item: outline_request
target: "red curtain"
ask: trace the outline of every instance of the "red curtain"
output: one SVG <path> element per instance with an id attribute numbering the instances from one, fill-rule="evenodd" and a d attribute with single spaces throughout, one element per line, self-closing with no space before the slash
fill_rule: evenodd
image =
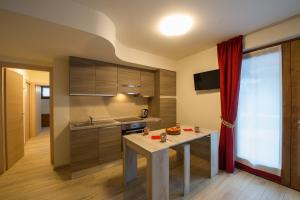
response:
<path id="1" fill-rule="evenodd" d="M 220 71 L 220 85 L 221 107 L 221 114 L 222 122 L 220 135 L 219 154 L 219 165 L 220 169 L 226 170 L 228 173 L 232 173 L 234 171 L 235 153 L 234 155 L 235 150 L 234 143 L 235 143 L 234 134 L 234 126 L 237 114 L 238 101 L 239 91 L 240 77 L 242 57 L 243 43 L 243 36 L 239 36 L 237 37 L 221 43 L 217 45 L 218 56 L 218 60 Z"/>

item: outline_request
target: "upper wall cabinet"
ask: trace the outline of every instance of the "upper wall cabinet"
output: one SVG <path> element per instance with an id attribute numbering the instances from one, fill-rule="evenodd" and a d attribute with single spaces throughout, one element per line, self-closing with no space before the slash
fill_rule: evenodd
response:
<path id="1" fill-rule="evenodd" d="M 122 67 L 118 67 L 118 92 L 121 93 L 132 94 L 136 94 L 140 93 L 141 81 L 141 74 L 140 70 L 133 69 Z"/>
<path id="2" fill-rule="evenodd" d="M 159 80 L 160 90 L 160 95 L 163 96 L 176 96 L 176 72 L 165 70 L 160 70 L 159 72 L 159 76 L 160 82 Z"/>
<path id="3" fill-rule="evenodd" d="M 96 73 L 96 80 L 95 91 L 96 95 L 117 95 L 118 82 L 117 77 L 118 70 L 116 65 L 106 63 L 102 65 L 98 65 L 95 67 Z"/>
<path id="4" fill-rule="evenodd" d="M 70 95 L 90 95 L 95 93 L 95 66 L 85 65 L 71 65 L 70 68 L 70 75 L 69 79 L 70 83 L 69 82 L 70 91 Z"/>
<path id="5" fill-rule="evenodd" d="M 154 96 L 155 86 L 155 74 L 154 72 L 146 71 L 141 71 L 141 87 L 140 92 L 141 96 L 147 97 L 151 97 Z"/>
<path id="6" fill-rule="evenodd" d="M 114 96 L 118 93 L 133 94 L 139 94 L 145 97 L 150 97 L 154 96 L 155 78 L 155 73 L 151 71 L 136 69 L 132 68 L 104 62 L 91 60 L 75 57 L 70 57 L 70 66 L 69 75 L 70 81 L 69 85 L 70 95 L 83 95 L 106 96 Z"/>

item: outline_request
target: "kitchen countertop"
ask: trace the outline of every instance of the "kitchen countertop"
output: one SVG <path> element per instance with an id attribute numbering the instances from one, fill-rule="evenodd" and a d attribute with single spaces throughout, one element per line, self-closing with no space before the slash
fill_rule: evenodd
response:
<path id="1" fill-rule="evenodd" d="M 120 122 L 116 120 L 121 119 L 123 118 L 109 119 L 107 119 L 95 120 L 93 125 L 89 124 L 89 121 L 75 122 L 70 122 L 69 125 L 71 131 L 78 130 L 89 129 L 106 127 L 115 126 L 126 124 L 129 124 L 139 122 L 158 122 L 162 119 L 154 117 L 153 117 L 150 117 L 146 118 L 141 118 L 138 120 L 129 121 L 125 122 Z"/>

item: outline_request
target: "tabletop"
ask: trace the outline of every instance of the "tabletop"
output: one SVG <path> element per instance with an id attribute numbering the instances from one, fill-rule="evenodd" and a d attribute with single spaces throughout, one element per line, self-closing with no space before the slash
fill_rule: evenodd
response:
<path id="1" fill-rule="evenodd" d="M 123 136 L 124 139 L 129 141 L 149 152 L 151 153 L 162 150 L 185 143 L 208 136 L 213 133 L 216 133 L 217 131 L 210 130 L 208 129 L 204 129 L 200 128 L 200 133 L 198 133 L 194 132 L 194 127 L 192 126 L 182 125 L 181 128 L 181 134 L 177 135 L 167 135 L 167 141 L 162 143 L 159 139 L 152 139 L 151 136 L 155 135 L 159 135 L 163 132 L 165 132 L 165 129 L 156 130 L 154 131 L 150 131 L 148 135 L 143 135 L 143 133 L 137 134 L 132 134 Z M 190 129 L 191 127 L 192 131 L 185 131 L 182 129 Z"/>

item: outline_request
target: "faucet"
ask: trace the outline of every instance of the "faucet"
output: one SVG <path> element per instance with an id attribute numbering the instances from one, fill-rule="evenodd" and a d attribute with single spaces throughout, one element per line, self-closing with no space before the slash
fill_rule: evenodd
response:
<path id="1" fill-rule="evenodd" d="M 90 125 L 94 125 L 94 120 L 92 116 L 89 116 L 90 124 Z"/>

